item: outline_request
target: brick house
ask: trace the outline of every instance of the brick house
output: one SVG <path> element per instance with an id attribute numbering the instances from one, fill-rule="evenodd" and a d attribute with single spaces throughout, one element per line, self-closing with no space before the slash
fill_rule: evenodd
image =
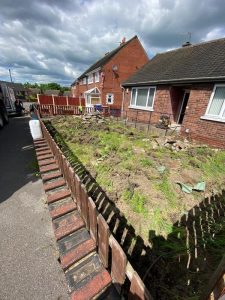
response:
<path id="1" fill-rule="evenodd" d="M 141 69 L 124 82 L 123 87 L 127 90 L 124 94 L 124 112 L 129 119 L 136 117 L 140 122 L 149 122 L 157 124 L 162 116 L 166 115 L 170 118 L 171 124 L 180 129 L 182 134 L 215 147 L 225 148 L 225 38 L 194 45 L 187 43 L 181 48 L 158 54 L 152 59 Z"/>
<path id="2" fill-rule="evenodd" d="M 91 66 L 71 84 L 73 97 L 78 97 L 85 98 L 86 106 L 92 106 L 96 104 L 100 104 L 104 106 L 108 106 L 119 109 L 121 108 L 123 92 L 120 84 L 140 68 L 148 61 L 148 57 L 144 49 L 137 36 L 135 36 L 126 43 L 124 38 L 118 47 L 107 54 Z"/>

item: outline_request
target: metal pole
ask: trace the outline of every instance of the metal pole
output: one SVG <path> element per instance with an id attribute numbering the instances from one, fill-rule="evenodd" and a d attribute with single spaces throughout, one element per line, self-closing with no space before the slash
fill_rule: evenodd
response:
<path id="1" fill-rule="evenodd" d="M 149 132 L 151 120 L 152 112 L 150 111 L 149 119 L 148 128 L 148 132 Z"/>
<path id="2" fill-rule="evenodd" d="M 9 72 L 11 83 L 12 81 L 11 70 L 9 68 Z"/>
<path id="3" fill-rule="evenodd" d="M 138 111 L 137 109 L 136 114 L 135 127 L 136 129 L 136 125 L 138 117 Z"/>

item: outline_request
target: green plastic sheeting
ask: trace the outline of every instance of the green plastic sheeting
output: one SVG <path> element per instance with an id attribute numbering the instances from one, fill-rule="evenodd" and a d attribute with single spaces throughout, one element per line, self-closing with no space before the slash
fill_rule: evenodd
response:
<path id="1" fill-rule="evenodd" d="M 191 186 L 183 183 L 181 182 L 175 182 L 180 185 L 182 191 L 189 194 L 193 192 L 193 191 L 197 191 L 202 192 L 200 191 L 205 191 L 205 189 L 206 185 L 204 181 L 202 182 L 198 182 L 195 186 Z"/>

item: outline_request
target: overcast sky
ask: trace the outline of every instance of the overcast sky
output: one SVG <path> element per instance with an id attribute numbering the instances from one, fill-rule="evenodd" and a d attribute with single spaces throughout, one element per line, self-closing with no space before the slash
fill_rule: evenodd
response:
<path id="1" fill-rule="evenodd" d="M 188 32 L 191 32 L 191 42 L 195 43 L 218 38 L 225 37 L 225 0 L 114 0 L 0 0 L 0 80 L 9 80 L 8 68 L 11 69 L 13 81 L 18 82 L 57 82 L 64 85 L 70 85 L 75 78 L 90 65 L 107 52 L 117 47 L 124 36 L 127 40 L 137 34 L 150 58 L 157 53 L 178 47 L 188 39 Z"/>

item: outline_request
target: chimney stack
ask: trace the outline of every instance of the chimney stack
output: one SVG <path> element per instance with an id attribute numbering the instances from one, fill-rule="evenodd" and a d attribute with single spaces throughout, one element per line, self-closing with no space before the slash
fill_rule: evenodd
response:
<path id="1" fill-rule="evenodd" d="M 182 43 L 182 47 L 187 47 L 193 45 L 188 41 L 183 44 Z"/>
<path id="2" fill-rule="evenodd" d="M 120 45 L 122 45 L 126 42 L 126 38 L 124 37 L 123 37 L 120 43 Z"/>

